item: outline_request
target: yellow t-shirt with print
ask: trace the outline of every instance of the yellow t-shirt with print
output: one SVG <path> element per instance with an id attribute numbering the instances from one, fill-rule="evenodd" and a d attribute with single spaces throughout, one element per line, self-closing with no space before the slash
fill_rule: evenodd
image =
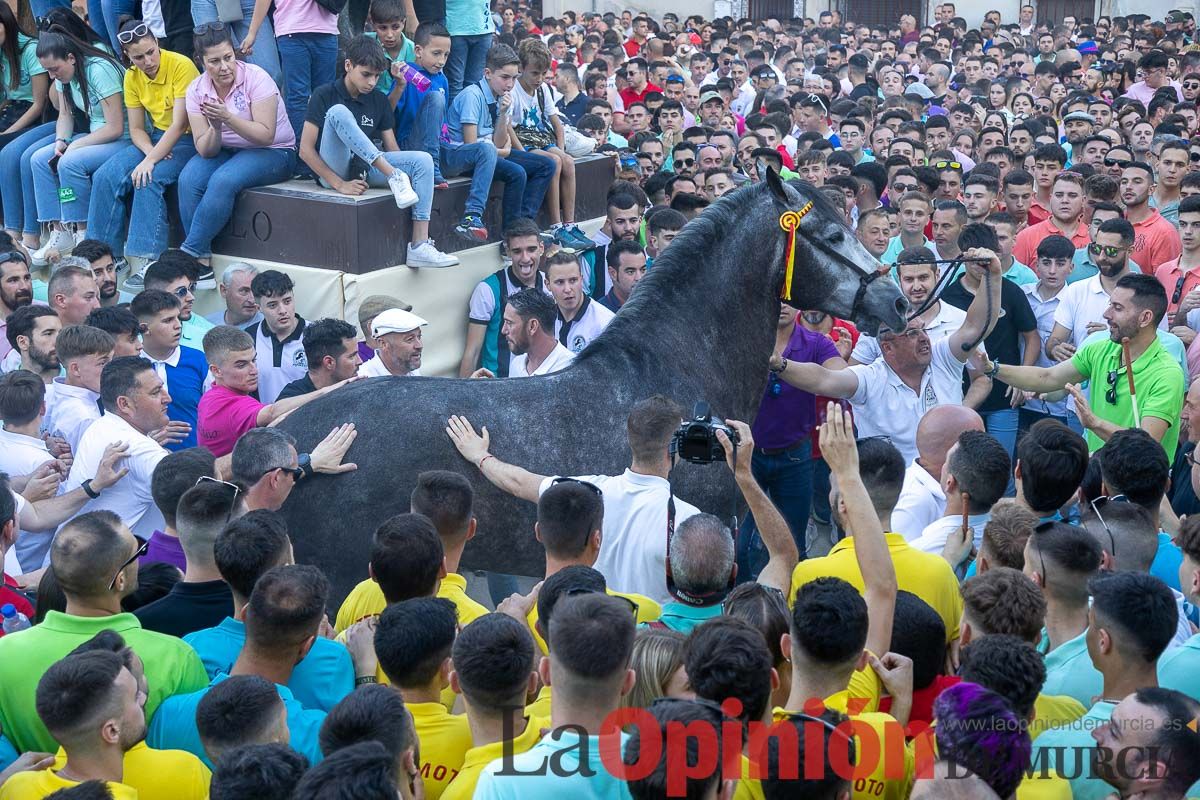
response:
<path id="1" fill-rule="evenodd" d="M 124 99 L 127 108 L 141 108 L 150 118 L 156 130 L 165 131 L 172 125 L 175 105 L 182 104 L 186 96 L 188 85 L 199 76 L 198 69 L 192 60 L 180 54 L 162 49 L 159 69 L 154 79 L 149 79 L 141 69 L 134 67 L 126 71 L 124 79 Z"/>
<path id="2" fill-rule="evenodd" d="M 136 790 L 139 800 L 208 800 L 211 774 L 207 766 L 197 757 L 191 753 L 179 750 L 161 750 L 150 748 L 143 740 L 131 748 L 124 754 L 122 784 Z M 51 769 L 59 770 L 65 765 L 67 758 L 65 751 L 60 748 Z"/>
<path id="3" fill-rule="evenodd" d="M 658 620 L 662 613 L 661 605 L 650 598 L 636 593 L 627 593 L 619 592 L 607 589 L 607 595 L 624 598 L 634 603 L 637 607 L 636 624 L 644 624 Z M 536 627 L 538 616 L 537 607 L 535 603 L 527 615 L 528 626 L 542 655 L 548 655 L 548 649 L 544 640 L 539 633 Z"/>
<path id="4" fill-rule="evenodd" d="M 471 800 L 483 768 L 493 761 L 506 755 L 515 756 L 528 751 L 542 739 L 542 731 L 550 727 L 549 718 L 525 717 L 525 730 L 509 742 L 502 741 L 471 748 L 466 752 L 462 766 L 457 776 L 451 781 L 442 794 L 442 800 Z"/>
<path id="5" fill-rule="evenodd" d="M 466 753 L 471 749 L 472 741 L 469 725 L 466 716 L 450 714 L 442 703 L 404 703 L 412 715 L 419 746 L 420 770 L 427 800 L 438 800 L 449 784 L 459 773 L 463 765 Z"/>
<path id="6" fill-rule="evenodd" d="M 1045 777 L 1036 772 L 1031 775 L 1027 775 L 1017 787 L 1016 800 L 1069 800 L 1073 797 L 1070 782 L 1059 775 L 1053 770 L 1048 770 Z"/>
<path id="7" fill-rule="evenodd" d="M 1029 732 L 1032 739 L 1036 739 L 1040 734 L 1053 729 L 1066 727 L 1083 716 L 1088 711 L 1079 701 L 1072 697 L 1065 695 L 1046 695 L 1038 694 L 1034 704 L 1034 719 L 1030 726 Z"/>
<path id="8" fill-rule="evenodd" d="M 59 790 L 76 786 L 80 783 L 63 778 L 53 769 L 26 771 L 15 773 L 0 787 L 0 800 L 39 800 Z M 124 783 L 106 782 L 107 786 L 115 800 L 138 800 L 139 795 L 136 790 Z"/>

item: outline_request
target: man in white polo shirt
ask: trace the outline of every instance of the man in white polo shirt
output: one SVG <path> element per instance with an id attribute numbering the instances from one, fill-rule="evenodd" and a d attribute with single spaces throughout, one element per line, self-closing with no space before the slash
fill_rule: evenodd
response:
<path id="1" fill-rule="evenodd" d="M 558 309 L 553 299 L 540 289 L 527 288 L 509 297 L 504 312 L 502 331 L 507 340 L 509 350 L 513 355 L 509 373 L 509 377 L 527 377 L 552 373 L 569 366 L 575 355 L 560 343 L 553 335 Z"/>
<path id="2" fill-rule="evenodd" d="M 169 452 L 149 436 L 150 432 L 164 427 L 168 422 L 167 410 L 171 399 L 152 363 L 142 357 L 131 356 L 114 359 L 105 366 L 101 376 L 101 396 L 105 409 L 104 414 L 87 428 L 82 437 L 63 489 L 70 491 L 82 486 L 87 492 L 86 478 L 94 475 L 110 444 L 122 442 L 128 447 L 123 469 L 130 477 L 102 495 L 88 492 L 90 499 L 79 511 L 109 510 L 117 513 L 136 535 L 147 541 L 156 530 L 162 530 L 165 522 L 151 495 L 151 479 L 155 466 Z"/>
<path id="3" fill-rule="evenodd" d="M 358 371 L 358 377 L 419 376 L 423 349 L 421 328 L 429 323 L 410 311 L 394 307 L 378 314 L 372 322 L 372 335 L 380 344 L 375 356 L 361 365 Z"/>
<path id="4" fill-rule="evenodd" d="M 916 443 L 919 455 L 907 468 L 900 496 L 892 512 L 890 531 L 901 534 L 909 542 L 919 538 L 923 530 L 944 515 L 947 499 L 941 485 L 941 476 L 949 450 L 956 444 L 961 433 L 968 430 L 985 431 L 985 426 L 979 414 L 967 406 L 940 405 L 931 409 L 921 418 L 916 431 Z"/>
<path id="5" fill-rule="evenodd" d="M 615 316 L 613 312 L 588 296 L 582 277 L 580 264 L 576 256 L 560 251 L 546 260 L 546 284 L 554 298 L 558 311 L 554 332 L 556 338 L 573 354 L 579 353 L 602 332 Z"/>
<path id="6" fill-rule="evenodd" d="M 594 566 L 605 578 L 610 591 L 643 594 L 660 603 L 671 602 L 666 583 L 667 520 L 670 491 L 668 476 L 672 464 L 668 445 L 683 419 L 683 410 L 671 400 L 658 394 L 635 404 L 627 419 L 627 436 L 632 455 L 632 465 L 619 476 L 596 475 L 565 479 L 585 482 L 603 495 L 604 509 L 601 552 Z M 482 475 L 503 491 L 534 503 L 558 479 L 529 471 L 517 465 L 505 463 L 488 452 L 490 440 L 486 432 L 480 437 L 466 418 L 451 415 L 446 431 L 463 457 L 479 468 Z M 676 497 L 674 501 L 676 527 L 700 510 Z"/>
<path id="7" fill-rule="evenodd" d="M 1001 265 L 998 254 L 983 248 L 973 248 L 964 255 L 968 258 L 987 259 L 991 280 L 985 281 L 989 291 L 976 293 L 960 327 L 952 335 L 932 343 L 921 320 L 913 319 L 903 333 L 884 332 L 880 337 L 882 357 L 871 364 L 854 366 L 834 372 L 812 363 L 784 362 L 773 355 L 770 365 L 775 374 L 791 385 L 818 395 L 850 400 L 854 407 L 856 424 L 862 437 L 887 436 L 910 464 L 919 457 L 915 434 L 920 419 L 934 406 L 963 403 L 962 372 L 970 353 L 963 348 L 981 342 L 996 323 L 1000 309 Z"/>
<path id="8" fill-rule="evenodd" d="M 276 270 L 267 270 L 255 276 L 251 283 L 253 297 L 261 310 L 264 319 L 245 328 L 255 340 L 256 358 L 259 375 L 258 397 L 261 402 L 269 404 L 275 401 L 284 387 L 290 382 L 304 377 L 309 369 L 302 342 L 306 322 L 295 310 L 293 280 L 286 274 Z"/>

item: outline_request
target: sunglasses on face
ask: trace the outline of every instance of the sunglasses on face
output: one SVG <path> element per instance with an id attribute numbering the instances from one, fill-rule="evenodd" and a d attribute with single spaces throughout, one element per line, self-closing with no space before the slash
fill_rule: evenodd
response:
<path id="1" fill-rule="evenodd" d="M 673 163 L 679 167 L 691 167 L 695 165 L 695 161 L 694 157 L 689 159 L 675 159 Z"/>
<path id="2" fill-rule="evenodd" d="M 279 466 L 277 467 L 271 468 L 262 473 L 259 480 L 269 474 L 278 470 L 280 470 L 291 475 L 294 481 L 298 481 L 304 476 L 304 471 L 298 467 Z"/>
<path id="3" fill-rule="evenodd" d="M 1088 251 L 1092 256 L 1103 254 L 1107 257 L 1112 258 L 1128 249 L 1127 247 L 1119 246 L 1111 246 L 1101 245 L 1094 243 L 1088 244 Z"/>
<path id="4" fill-rule="evenodd" d="M 1131 159 L 1113 158 L 1107 157 L 1103 160 L 1105 165 L 1110 167 L 1115 166 L 1124 169 L 1129 167 L 1133 163 Z"/>
<path id="5" fill-rule="evenodd" d="M 182 298 L 190 294 L 194 296 L 197 285 L 196 283 L 190 283 L 186 286 L 181 286 L 174 290 L 173 293 L 176 297 Z"/>
<path id="6" fill-rule="evenodd" d="M 122 563 L 114 575 L 108 587 L 109 592 L 114 589 L 116 581 L 127 567 L 145 555 L 148 551 L 149 541 L 140 537 L 135 535 L 134 538 L 138 542 L 138 546 L 132 556 Z"/>
<path id="7" fill-rule="evenodd" d="M 118 41 L 122 44 L 129 44 L 136 40 L 148 35 L 150 30 L 147 24 L 140 23 L 133 28 L 127 31 L 122 31 L 117 34 Z"/>
<path id="8" fill-rule="evenodd" d="M 898 193 L 904 193 L 918 190 L 918 184 L 893 184 L 894 190 Z"/>

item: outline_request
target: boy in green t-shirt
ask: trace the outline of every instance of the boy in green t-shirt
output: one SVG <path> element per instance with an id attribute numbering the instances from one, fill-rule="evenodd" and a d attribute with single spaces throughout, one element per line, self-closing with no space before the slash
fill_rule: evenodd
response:
<path id="1" fill-rule="evenodd" d="M 372 0 L 369 10 L 369 20 L 374 33 L 368 35 L 378 39 L 392 63 L 389 69 L 381 74 L 376 88 L 388 96 L 390 104 L 394 108 L 404 91 L 407 81 L 395 79 L 402 78 L 406 62 L 415 61 L 414 45 L 404 34 L 406 17 L 402 0 Z"/>

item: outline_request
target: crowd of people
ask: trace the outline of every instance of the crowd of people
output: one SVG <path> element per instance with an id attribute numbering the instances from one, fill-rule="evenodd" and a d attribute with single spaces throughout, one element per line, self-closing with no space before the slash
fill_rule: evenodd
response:
<path id="1" fill-rule="evenodd" d="M 442 0 L 297 0 L 144 4 L 97 0 L 84 7 L 0 2 L 0 196 L 0 373 L 0 799 L 625 798 L 1185 798 L 1200 779 L 1200 381 L 1200 52 L 1192 12 L 1038 22 L 1030 5 L 1011 23 L 992 10 L 973 28 L 946 2 L 927 25 L 863 26 L 826 11 L 813 20 L 742 20 L 588 12 L 537 20 L 526 6 Z M 303 318 L 310 304 L 285 271 L 234 262 L 214 275 L 211 247 L 242 188 L 303 176 L 348 196 L 386 187 L 412 220 L 409 266 L 454 266 L 428 235 L 432 198 L 452 177 L 471 176 L 456 234 L 486 242 L 482 211 L 493 180 L 504 183 L 501 264 L 470 295 L 459 378 L 529 377 L 561 371 L 606 328 L 689 222 L 724 195 L 770 179 L 771 169 L 842 219 L 912 306 L 906 328 L 869 335 L 819 310 L 781 307 L 758 414 L 715 434 L 748 513 L 734 525 L 671 495 L 672 439 L 685 414 L 674 398 L 642 397 L 627 410 L 628 469 L 620 475 L 551 476 L 495 456 L 488 433 L 447 405 L 446 434 L 462 458 L 457 470 L 427 468 L 411 487 L 410 509 L 368 532 L 371 554 L 345 598 L 318 565 L 296 565 L 283 503 L 311 482 L 348 480 L 360 431 L 346 422 L 304 454 L 277 423 L 299 407 L 365 378 L 421 375 L 423 310 L 387 294 L 364 298 L 355 320 Z M 523 594 L 513 576 L 488 575 L 489 598 L 459 568 L 476 528 L 476 489 L 487 484 L 537 507 L 533 530 L 479 533 L 532 538 L 544 548 L 546 572 Z M 606 154 L 615 173 L 600 230 L 586 234 L 575 219 L 576 158 Z M 168 248 L 170 203 L 177 201 L 186 239 Z M 216 290 L 220 307 L 206 319 L 193 306 Z"/>

